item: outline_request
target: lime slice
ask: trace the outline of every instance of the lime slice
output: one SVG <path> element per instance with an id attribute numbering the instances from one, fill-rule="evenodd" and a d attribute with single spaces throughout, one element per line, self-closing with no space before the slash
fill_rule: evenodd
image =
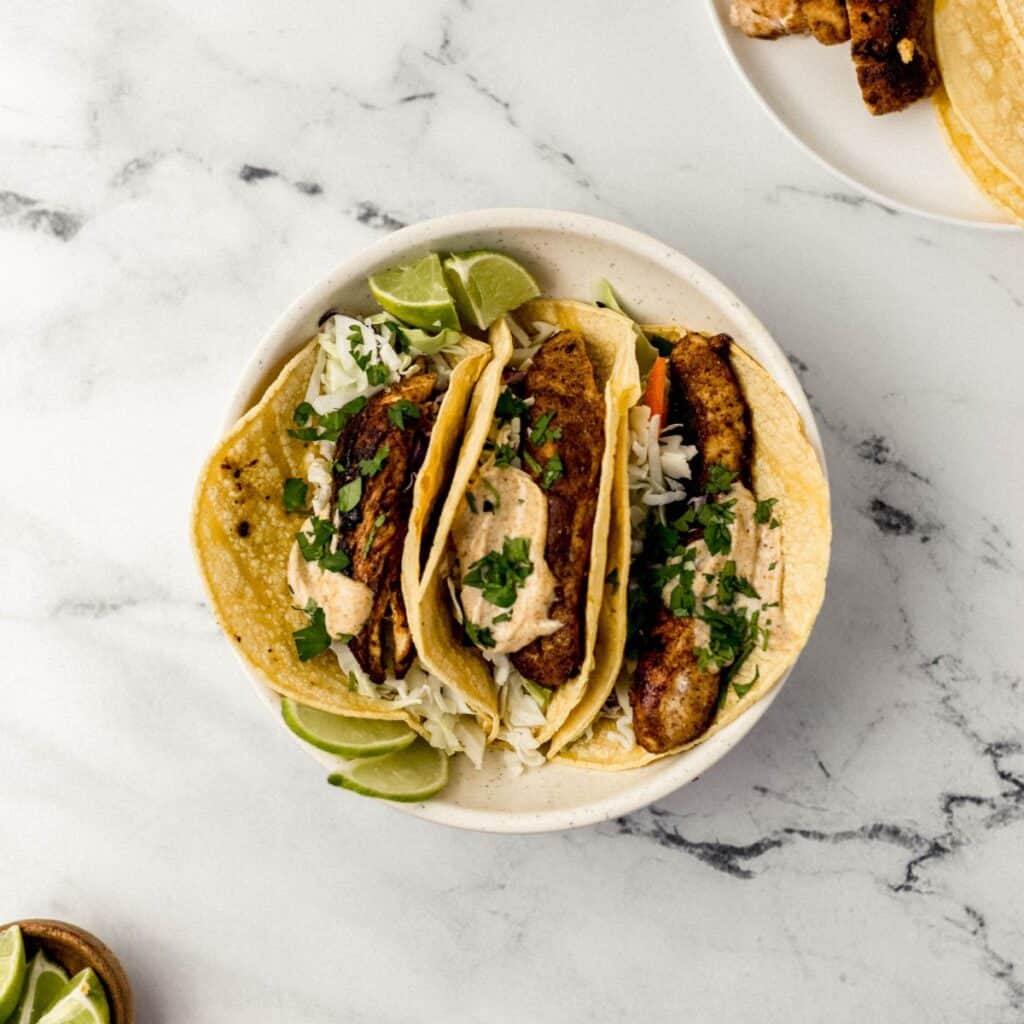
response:
<path id="1" fill-rule="evenodd" d="M 408 747 L 416 739 L 416 733 L 403 721 L 354 718 L 326 712 L 308 707 L 285 697 L 281 704 L 282 716 L 289 729 L 306 742 L 326 751 L 351 758 L 357 758 L 388 754 Z"/>
<path id="2" fill-rule="evenodd" d="M 26 967 L 24 945 L 20 927 L 14 925 L 0 933 L 0 1022 L 6 1021 L 12 1013 L 19 999 L 24 980 Z"/>
<path id="3" fill-rule="evenodd" d="M 57 1000 L 64 991 L 68 983 L 68 976 L 61 966 L 48 958 L 43 950 L 39 950 L 29 963 L 20 999 L 13 1015 L 7 1024 L 37 1024 L 40 1018 Z"/>
<path id="4" fill-rule="evenodd" d="M 448 754 L 431 746 L 421 739 L 404 750 L 382 756 L 355 762 L 341 772 L 330 774 L 328 781 L 333 785 L 340 786 L 364 795 L 402 802 L 416 802 L 424 800 L 440 791 L 447 783 L 449 775 Z"/>
<path id="5" fill-rule="evenodd" d="M 109 1010 L 104 989 L 98 977 L 91 968 L 86 968 L 74 977 L 66 986 L 56 1002 L 39 1020 L 38 1024 L 110 1024 Z"/>
<path id="6" fill-rule="evenodd" d="M 368 282 L 371 292 L 381 307 L 401 321 L 414 327 L 436 330 L 440 328 L 459 329 L 460 325 L 452 297 L 447 288 L 439 256 L 432 253 L 412 265 L 386 270 L 369 278 Z"/>
<path id="7" fill-rule="evenodd" d="M 455 298 L 459 312 L 463 319 L 482 329 L 489 327 L 497 318 L 540 294 L 536 281 L 518 262 L 500 253 L 484 250 L 450 255 L 444 262 L 445 278 Z"/>

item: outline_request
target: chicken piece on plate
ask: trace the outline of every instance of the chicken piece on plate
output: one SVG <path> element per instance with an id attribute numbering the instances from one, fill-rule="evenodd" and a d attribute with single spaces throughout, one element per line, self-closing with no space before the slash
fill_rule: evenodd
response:
<path id="1" fill-rule="evenodd" d="M 821 44 L 832 45 L 847 41 L 851 37 L 845 0 L 733 0 L 730 11 L 730 22 L 750 37 L 774 39 L 787 35 L 812 34 Z"/>
<path id="2" fill-rule="evenodd" d="M 880 115 L 901 110 L 933 92 L 940 80 L 938 66 L 933 53 L 930 26 L 931 0 L 847 0 L 852 41 L 852 54 L 864 102 L 872 114 Z"/>

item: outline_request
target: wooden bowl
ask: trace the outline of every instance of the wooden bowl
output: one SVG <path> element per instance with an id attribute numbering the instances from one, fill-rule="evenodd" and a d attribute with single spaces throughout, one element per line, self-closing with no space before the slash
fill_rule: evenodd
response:
<path id="1" fill-rule="evenodd" d="M 95 936 L 82 928 L 60 921 L 41 919 L 27 919 L 0 925 L 0 931 L 15 924 L 21 928 L 28 956 L 41 947 L 54 960 L 61 964 L 71 976 L 90 966 L 99 977 L 105 987 L 111 1014 L 111 1024 L 135 1024 L 134 1002 L 131 987 L 126 974 L 116 955 Z"/>

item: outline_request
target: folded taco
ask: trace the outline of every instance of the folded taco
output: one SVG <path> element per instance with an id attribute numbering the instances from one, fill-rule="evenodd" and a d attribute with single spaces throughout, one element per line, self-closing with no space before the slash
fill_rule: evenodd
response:
<path id="1" fill-rule="evenodd" d="M 525 764 L 544 763 L 538 748 L 553 736 L 584 694 L 593 665 L 599 613 L 605 588 L 608 530 L 613 489 L 615 442 L 621 421 L 640 393 L 634 353 L 635 328 L 620 314 L 578 302 L 537 300 L 521 308 L 515 322 L 504 318 L 490 330 L 494 357 L 477 386 L 468 430 L 447 502 L 442 510 L 413 624 L 414 636 L 428 670 L 486 710 L 494 724 L 491 737 L 511 747 Z"/>
<path id="2" fill-rule="evenodd" d="M 609 552 L 610 571 L 623 585 L 605 601 L 597 661 L 585 695 L 553 739 L 548 754 L 580 766 L 610 769 L 635 767 L 702 742 L 771 691 L 792 664 L 807 639 L 824 596 L 830 538 L 827 485 L 818 458 L 805 435 L 799 414 L 769 374 L 726 335 L 709 336 L 669 326 L 644 328 L 658 350 L 648 368 L 644 400 L 632 409 L 620 440 Z"/>
<path id="3" fill-rule="evenodd" d="M 193 519 L 194 547 L 216 614 L 242 656 L 270 688 L 309 707 L 355 717 L 405 720 L 435 746 L 452 753 L 464 749 L 479 764 L 490 721 L 481 728 L 464 696 L 425 669 L 414 642 L 409 609 L 417 598 L 436 500 L 452 474 L 472 390 L 491 354 L 488 346 L 448 329 L 432 334 L 402 326 L 386 313 L 363 319 L 332 313 L 322 323 L 318 334 L 289 361 L 257 404 L 233 426 L 207 463 L 199 481 Z"/>

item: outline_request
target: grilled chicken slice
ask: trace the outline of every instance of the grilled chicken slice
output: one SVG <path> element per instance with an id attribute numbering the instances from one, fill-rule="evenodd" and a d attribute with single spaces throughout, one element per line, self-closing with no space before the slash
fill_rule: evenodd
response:
<path id="1" fill-rule="evenodd" d="M 811 34 L 822 44 L 831 45 L 847 41 L 851 37 L 845 0 L 734 0 L 730 9 L 730 22 L 750 37 L 774 39 L 787 35 Z"/>
<path id="2" fill-rule="evenodd" d="M 711 337 L 690 333 L 671 351 L 670 422 L 683 422 L 698 449 L 695 477 L 699 490 L 703 492 L 709 466 L 720 464 L 739 474 L 742 482 L 749 483 L 747 476 L 751 442 L 751 433 L 748 408 L 729 361 L 731 338 L 724 334 Z"/>
<path id="3" fill-rule="evenodd" d="M 376 684 L 386 680 L 390 663 L 395 677 L 402 679 L 416 656 L 401 589 L 400 566 L 411 506 L 414 477 L 433 422 L 435 374 L 419 373 L 372 397 L 360 413 L 353 417 L 339 437 L 335 457 L 336 464 L 345 468 L 336 475 L 332 508 L 337 508 L 338 492 L 343 485 L 359 476 L 362 481 L 362 497 L 356 507 L 338 518 L 339 545 L 351 556 L 350 576 L 370 587 L 374 595 L 371 613 L 364 627 L 350 642 L 349 647 L 362 669 Z M 406 415 L 402 429 L 390 420 L 387 410 L 400 401 L 413 402 L 420 412 L 419 418 Z M 368 476 L 360 474 L 360 461 L 374 459 L 385 445 L 389 451 L 376 475 Z"/>
<path id="4" fill-rule="evenodd" d="M 602 457 L 604 448 L 604 405 L 582 337 L 566 330 L 544 342 L 523 380 L 522 397 L 535 399 L 529 411 L 524 451 L 541 469 L 536 471 L 525 458 L 524 470 L 544 486 L 544 471 L 555 456 L 562 461 L 562 473 L 547 485 L 548 519 L 545 559 L 556 581 L 555 596 L 547 617 L 564 625 L 551 635 L 540 637 L 510 656 L 515 667 L 525 678 L 547 687 L 557 687 L 578 674 L 584 656 L 585 598 Z M 553 412 L 548 429 L 562 432 L 558 439 L 535 445 L 530 439 L 540 418 Z"/>
<path id="5" fill-rule="evenodd" d="M 852 40 L 851 50 L 864 102 L 872 114 L 880 115 L 901 110 L 933 92 L 941 78 L 933 51 L 931 35 L 931 0 L 847 0 Z"/>
<path id="6" fill-rule="evenodd" d="M 694 617 L 675 617 L 659 599 L 649 642 L 638 661 L 630 690 L 635 736 L 642 747 L 651 753 L 663 753 L 700 736 L 709 726 L 716 711 L 721 675 L 701 668 L 696 657 L 698 622 Z M 749 410 L 728 358 L 731 340 L 726 334 L 710 338 L 689 333 L 671 352 L 670 419 L 686 424 L 699 452 L 700 462 L 695 477 L 702 492 L 711 466 L 719 463 L 738 475 L 740 482 L 749 483 L 751 440 Z M 701 536 L 697 530 L 687 540 L 692 543 Z"/>

